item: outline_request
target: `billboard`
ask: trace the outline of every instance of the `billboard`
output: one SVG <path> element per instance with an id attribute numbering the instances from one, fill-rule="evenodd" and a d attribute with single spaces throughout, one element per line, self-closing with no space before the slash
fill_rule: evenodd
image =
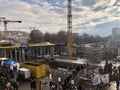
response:
<path id="1" fill-rule="evenodd" d="M 93 84 L 93 85 L 104 84 L 109 84 L 109 74 L 105 74 L 101 75 L 95 75 L 92 80 Z"/>

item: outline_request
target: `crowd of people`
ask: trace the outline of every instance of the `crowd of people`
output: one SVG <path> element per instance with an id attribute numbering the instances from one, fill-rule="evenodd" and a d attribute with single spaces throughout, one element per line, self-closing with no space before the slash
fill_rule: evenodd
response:
<path id="1" fill-rule="evenodd" d="M 58 69 L 58 73 L 57 71 L 58 74 L 52 75 L 55 76 L 59 76 L 57 78 L 61 77 L 61 81 L 57 81 L 57 80 L 54 82 L 58 82 L 58 85 L 61 85 L 62 89 L 59 90 L 82 90 L 81 85 L 81 83 L 80 78 L 77 77 L 81 77 L 78 75 L 85 70 L 83 69 L 88 69 L 89 65 L 87 62 L 87 64 L 83 64 L 79 65 L 73 64 L 69 66 L 68 67 L 66 72 L 62 71 L 64 72 L 61 73 L 60 74 Z M 63 74 L 66 73 L 65 75 Z M 53 78 L 55 81 L 54 77 Z M 70 73 L 67 73 L 68 72 Z"/>
<path id="2" fill-rule="evenodd" d="M 79 87 L 75 86 L 69 86 L 71 85 L 67 86 L 65 85 L 69 85 L 65 82 L 63 82 L 61 86 L 57 83 L 53 81 L 51 81 L 48 83 L 48 87 L 49 89 L 47 90 L 82 90 L 80 86 Z M 43 88 L 45 84 L 45 82 L 44 84 L 41 80 L 39 83 L 39 86 L 37 88 L 37 83 L 35 79 L 31 80 L 30 86 L 31 88 L 31 90 L 45 90 Z"/>
<path id="3" fill-rule="evenodd" d="M 69 66 L 69 68 L 68 73 L 70 70 L 71 73 L 66 76 L 63 75 L 64 72 L 62 72 L 63 78 L 62 76 L 60 80 L 57 79 L 58 81 L 55 80 L 54 75 L 52 75 L 52 79 L 48 82 L 47 83 L 48 87 L 49 85 L 49 90 L 82 90 L 81 84 L 80 80 L 79 83 L 75 84 L 74 78 L 76 77 L 79 72 L 83 70 L 86 66 L 83 64 L 79 65 L 73 65 Z M 30 83 L 31 90 L 43 90 L 43 88 L 46 83 L 44 83 L 41 81 L 38 82 L 36 79 L 32 79 L 31 78 Z M 60 75 L 59 72 L 58 75 Z M 59 71 L 58 69 L 57 71 Z M 55 76 L 57 76 L 56 74 Z M 57 78 L 59 78 L 58 76 Z"/>
<path id="4" fill-rule="evenodd" d="M 72 73 L 70 74 L 63 79 L 64 80 L 59 81 L 55 82 L 57 81 L 54 81 L 54 79 L 50 81 L 48 85 L 49 85 L 49 90 L 83 90 L 82 87 L 81 83 L 83 83 L 79 80 L 77 81 L 79 81 L 76 85 L 75 81 L 76 81 L 75 79 L 80 72 L 85 70 L 83 69 L 86 69 L 86 72 L 89 68 L 90 70 L 90 65 L 88 63 L 86 64 L 76 65 L 74 64 L 70 66 L 69 65 L 67 69 L 69 73 L 70 72 Z M 18 90 L 18 86 L 17 73 L 16 68 L 12 69 L 11 69 L 9 65 L 2 65 L 0 68 L 0 89 L 3 90 Z M 119 72 L 120 74 L 120 66 L 116 67 L 115 65 L 115 67 L 111 66 L 113 64 L 108 64 L 108 68 L 106 65 L 104 69 L 100 68 L 99 70 L 100 74 L 106 73 L 105 69 L 106 71 L 107 69 L 110 73 L 115 72 Z M 36 82 L 36 79 L 31 79 L 30 84 L 31 90 L 43 90 L 43 87 L 44 85 L 42 81 L 39 81 L 39 87 L 37 87 L 38 82 Z M 117 81 L 116 79 L 116 83 L 118 89 L 119 88 L 120 82 L 119 78 Z"/>
<path id="5" fill-rule="evenodd" d="M 11 70 L 9 65 L 2 65 L 0 68 L 0 88 L 3 90 L 18 90 L 18 86 L 17 77 L 16 70 Z"/>

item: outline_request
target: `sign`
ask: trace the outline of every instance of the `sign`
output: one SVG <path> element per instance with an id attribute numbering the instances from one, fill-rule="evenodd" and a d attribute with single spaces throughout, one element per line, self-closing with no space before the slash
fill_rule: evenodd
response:
<path id="1" fill-rule="evenodd" d="M 95 75 L 92 80 L 93 84 L 93 85 L 97 85 L 102 83 L 103 84 L 109 84 L 109 74 L 105 74 L 101 75 Z"/>
<path id="2" fill-rule="evenodd" d="M 101 79 L 103 84 L 108 84 L 109 82 L 109 74 L 103 74 L 105 75 L 101 75 Z"/>
<path id="3" fill-rule="evenodd" d="M 74 80 L 71 80 L 71 84 L 73 85 L 74 84 Z"/>
<path id="4" fill-rule="evenodd" d="M 61 77 L 58 77 L 58 81 L 61 82 Z"/>
<path id="5" fill-rule="evenodd" d="M 49 79 L 52 80 L 52 74 L 49 74 Z"/>
<path id="6" fill-rule="evenodd" d="M 101 83 L 100 77 L 101 79 L 100 75 L 95 75 L 92 80 L 93 84 L 93 85 L 97 85 Z"/>

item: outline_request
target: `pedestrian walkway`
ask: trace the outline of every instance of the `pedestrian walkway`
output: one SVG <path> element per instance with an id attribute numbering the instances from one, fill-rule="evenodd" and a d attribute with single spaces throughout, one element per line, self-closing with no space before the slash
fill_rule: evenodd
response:
<path id="1" fill-rule="evenodd" d="M 37 86 L 36 84 L 37 88 L 37 90 L 39 90 L 39 82 L 42 81 L 43 86 L 43 90 L 49 90 L 49 81 L 48 77 L 42 77 L 44 78 L 36 79 Z M 31 90 L 30 85 L 30 80 L 20 80 L 19 83 L 19 88 L 18 86 L 19 90 Z"/>
<path id="2" fill-rule="evenodd" d="M 49 90 L 49 79 L 46 77 L 42 78 L 37 80 L 37 90 L 40 90 L 38 89 L 39 87 L 39 81 L 41 80 L 43 84 L 43 90 Z M 30 87 L 30 81 L 28 80 L 23 80 L 25 81 L 20 81 L 19 90 L 31 90 Z M 114 81 L 110 83 L 110 86 L 103 87 L 101 90 L 116 90 L 116 82 Z"/>
<path id="3" fill-rule="evenodd" d="M 116 87 L 116 82 L 114 81 L 110 83 L 110 86 L 108 86 L 102 89 L 103 90 L 117 90 Z"/>

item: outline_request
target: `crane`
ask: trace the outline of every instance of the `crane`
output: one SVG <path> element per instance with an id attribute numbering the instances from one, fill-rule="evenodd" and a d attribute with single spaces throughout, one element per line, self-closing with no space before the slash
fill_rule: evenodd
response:
<path id="1" fill-rule="evenodd" d="M 7 29 L 7 25 L 9 22 L 13 22 L 22 23 L 22 21 L 7 20 L 5 17 L 1 17 L 0 20 L 0 22 L 3 22 L 4 26 L 4 40 L 7 41 L 8 41 L 8 34 Z"/>
<path id="2" fill-rule="evenodd" d="M 68 0 L 68 4 L 67 5 L 68 9 L 67 14 L 67 36 L 68 34 L 67 38 L 68 40 L 67 47 L 67 54 L 69 59 L 72 59 L 72 5 L 71 7 L 72 0 Z"/>

